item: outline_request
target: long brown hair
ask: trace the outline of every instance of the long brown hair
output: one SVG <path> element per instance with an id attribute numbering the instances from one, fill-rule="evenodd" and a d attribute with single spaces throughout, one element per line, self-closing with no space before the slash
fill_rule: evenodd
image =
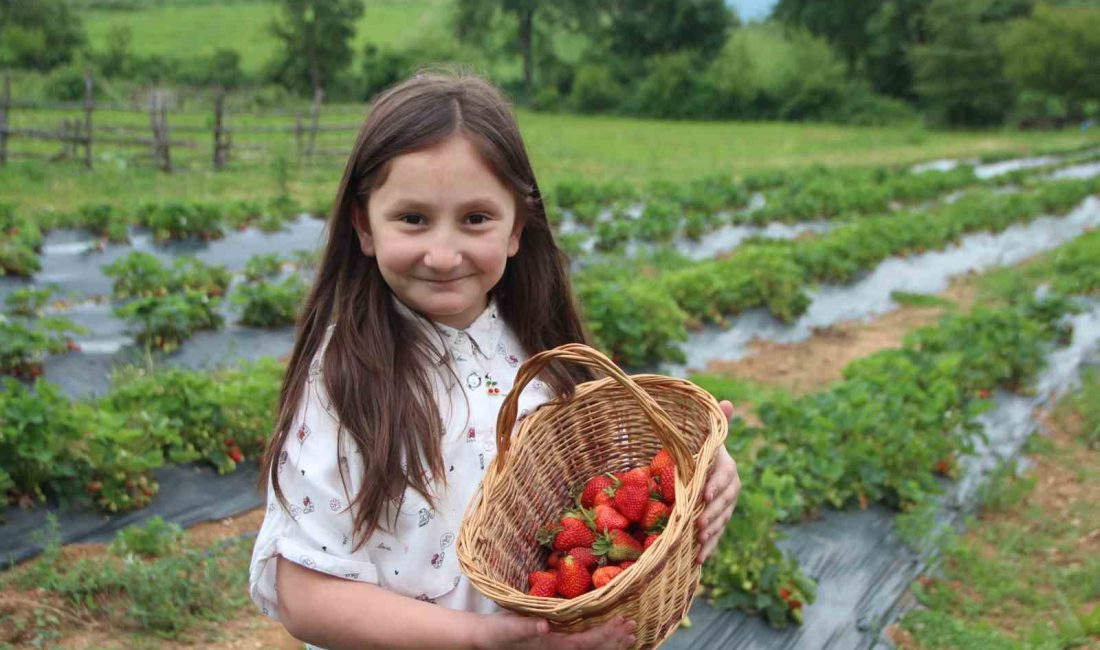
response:
<path id="1" fill-rule="evenodd" d="M 423 72 L 377 95 L 347 162 L 328 224 L 328 237 L 315 279 L 299 314 L 295 345 L 282 383 L 276 430 L 261 462 L 261 490 L 271 481 L 280 502 L 288 507 L 279 484 L 276 461 L 293 425 L 313 357 L 322 344 L 328 324 L 336 324 L 322 362 L 324 385 L 340 423 L 339 436 L 350 436 L 361 455 L 365 471 L 352 502 L 358 548 L 377 528 L 388 529 L 383 520 L 388 502 L 412 487 L 435 506 L 421 457 L 425 459 L 434 477 L 446 478 L 440 446 L 442 423 L 431 387 L 429 345 L 423 334 L 396 310 L 375 258 L 363 255 L 352 222 L 354 204 L 365 216 L 370 191 L 384 183 L 390 161 L 399 155 L 434 145 L 459 132 L 469 138 L 504 184 L 516 192 L 517 218 L 526 217 L 518 253 L 508 259 L 502 278 L 492 291 L 499 313 L 529 354 L 570 342 L 589 342 L 571 293 L 567 257 L 556 244 L 520 132 L 508 102 L 492 84 L 468 73 Z M 541 377 L 556 396 L 570 396 L 576 384 L 592 378 L 592 373 L 583 367 L 550 365 Z"/>

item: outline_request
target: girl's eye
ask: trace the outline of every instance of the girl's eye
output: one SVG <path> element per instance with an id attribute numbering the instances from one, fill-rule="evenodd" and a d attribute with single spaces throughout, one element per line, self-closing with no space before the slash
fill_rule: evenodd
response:
<path id="1" fill-rule="evenodd" d="M 468 218 L 476 221 L 473 221 L 474 225 L 479 225 L 485 223 L 489 221 L 488 215 L 478 213 L 469 216 Z"/>
<path id="2" fill-rule="evenodd" d="M 408 221 L 408 219 L 421 220 L 424 218 L 420 215 L 416 214 L 405 214 L 400 217 L 400 220 L 410 225 L 420 225 L 419 222 L 412 221 Z"/>

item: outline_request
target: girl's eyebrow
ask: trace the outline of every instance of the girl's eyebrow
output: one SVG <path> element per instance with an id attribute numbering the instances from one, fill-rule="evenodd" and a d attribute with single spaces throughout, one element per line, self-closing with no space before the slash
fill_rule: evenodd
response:
<path id="1" fill-rule="evenodd" d="M 393 212 L 405 210 L 410 210 L 422 212 L 435 212 L 438 206 L 415 199 L 408 198 L 401 199 L 386 208 L 386 212 Z M 498 203 L 492 199 L 487 197 L 477 197 L 461 203 L 458 207 L 458 212 L 464 212 L 471 209 L 479 207 L 488 207 L 499 212 L 501 209 Z"/>

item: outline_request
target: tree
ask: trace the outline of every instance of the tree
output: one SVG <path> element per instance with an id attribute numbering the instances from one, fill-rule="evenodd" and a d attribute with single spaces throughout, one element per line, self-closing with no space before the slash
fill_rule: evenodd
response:
<path id="1" fill-rule="evenodd" d="M 78 16 L 71 10 L 65 0 L 0 0 L 0 64 L 45 71 L 72 61 L 76 52 L 87 44 L 85 32 Z"/>
<path id="2" fill-rule="evenodd" d="M 330 85 L 351 62 L 353 54 L 350 42 L 354 35 L 357 22 L 364 12 L 363 0 L 279 0 L 279 12 L 269 28 L 282 44 L 277 56 L 271 64 L 270 76 L 288 88 L 303 93 L 313 92 Z"/>
<path id="3" fill-rule="evenodd" d="M 738 16 L 721 0 L 608 0 L 597 5 L 603 18 L 591 22 L 599 31 L 598 38 L 610 53 L 623 59 L 636 61 L 660 54 L 671 54 L 687 51 L 696 52 L 706 59 L 716 55 L 722 48 L 731 29 L 739 24 Z"/>
<path id="4" fill-rule="evenodd" d="M 528 98 L 533 97 L 536 72 L 536 63 L 539 58 L 536 42 L 550 43 L 549 35 L 545 33 L 550 25 L 561 22 L 581 0 L 571 0 L 564 2 L 552 2 L 548 0 L 458 0 L 454 16 L 454 31 L 459 40 L 466 43 L 478 43 L 484 48 L 495 31 L 503 28 L 515 32 L 506 39 L 512 46 L 507 50 L 519 54 L 522 60 L 524 92 Z M 510 24 L 506 27 L 501 25 L 502 19 Z"/>
<path id="5" fill-rule="evenodd" d="M 883 2 L 869 19 L 866 26 L 867 38 L 866 47 L 862 54 L 861 69 L 875 91 L 891 96 L 909 100 L 916 98 L 913 88 L 914 75 L 909 55 L 910 48 L 925 42 L 927 38 L 924 16 L 929 0 L 888 0 Z"/>
<path id="6" fill-rule="evenodd" d="M 1005 74 L 1021 92 L 1029 91 L 1056 98 L 1064 102 L 1070 116 L 1076 118 L 1084 116 L 1084 102 L 1100 99 L 1100 69 L 1096 66 L 1100 58 L 1100 8 L 1056 8 L 1040 4 L 1031 18 L 1013 21 L 1007 25 L 1000 41 L 1001 50 L 1005 59 Z"/>
<path id="7" fill-rule="evenodd" d="M 825 2 L 818 0 L 779 0 L 772 12 L 772 17 L 781 22 L 804 27 L 813 34 L 825 38 L 844 56 L 850 74 L 855 74 L 859 63 L 867 49 L 869 41 L 867 26 L 868 22 L 875 12 L 879 3 L 866 0 L 832 0 Z"/>
<path id="8" fill-rule="evenodd" d="M 928 31 L 928 42 L 912 48 L 911 59 L 915 74 L 915 89 L 927 106 L 951 124 L 990 124 L 1000 122 L 1012 107 L 1013 95 L 1011 86 L 1004 74 L 1004 61 L 996 39 L 997 23 L 982 22 L 997 0 L 933 0 L 927 8 L 925 18 Z"/>

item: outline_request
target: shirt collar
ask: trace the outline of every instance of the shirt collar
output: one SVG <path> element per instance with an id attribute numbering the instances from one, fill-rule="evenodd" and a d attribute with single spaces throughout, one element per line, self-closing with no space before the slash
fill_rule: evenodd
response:
<path id="1" fill-rule="evenodd" d="M 448 357 L 459 354 L 479 353 L 486 359 L 491 359 L 503 329 L 495 297 L 491 297 L 484 311 L 466 329 L 458 329 L 431 320 L 410 308 L 391 294 L 395 306 L 398 312 L 421 329 L 429 342 L 434 362 L 441 364 L 446 362 Z"/>

